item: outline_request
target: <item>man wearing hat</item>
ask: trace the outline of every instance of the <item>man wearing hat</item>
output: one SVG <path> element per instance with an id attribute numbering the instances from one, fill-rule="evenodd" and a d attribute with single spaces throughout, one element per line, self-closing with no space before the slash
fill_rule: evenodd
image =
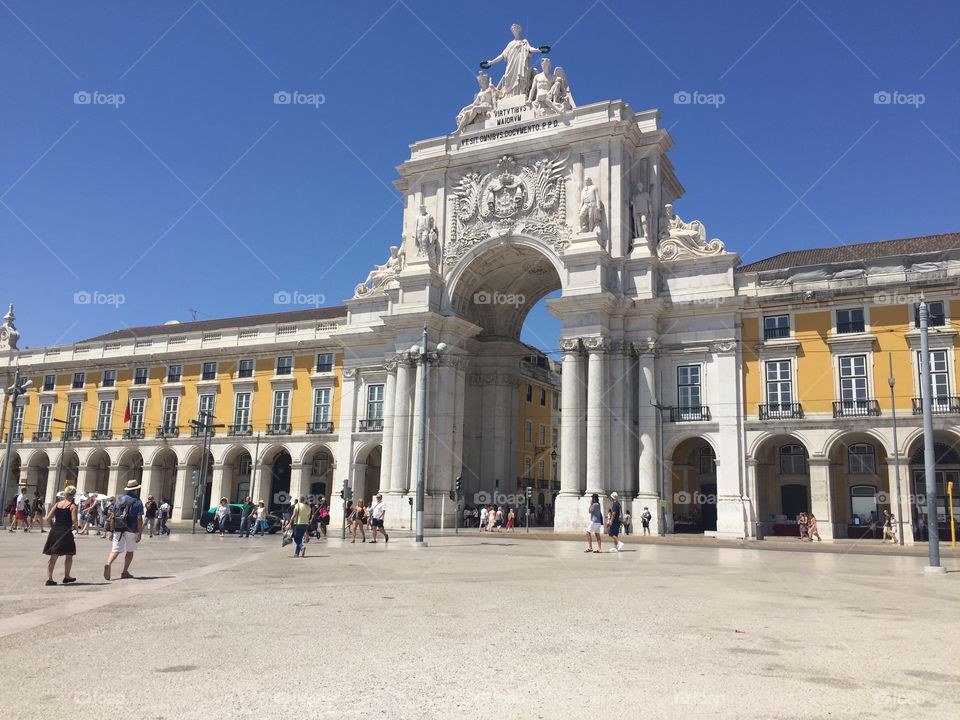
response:
<path id="1" fill-rule="evenodd" d="M 120 553 L 125 553 L 121 578 L 128 579 L 133 577 L 129 571 L 137 546 L 141 539 L 144 519 L 144 506 L 138 496 L 141 485 L 139 481 L 131 479 L 126 484 L 123 496 L 118 499 L 111 511 L 107 521 L 107 527 L 112 533 L 112 547 L 103 571 L 104 580 L 111 580 L 111 566 Z"/>
<path id="2" fill-rule="evenodd" d="M 375 502 L 370 509 L 371 522 L 372 528 L 373 538 L 371 542 L 377 542 L 377 532 L 382 532 L 385 542 L 389 542 L 389 537 L 384 527 L 385 507 L 381 493 L 377 493 Z"/>
<path id="3" fill-rule="evenodd" d="M 608 534 L 614 545 L 611 552 L 618 552 L 623 549 L 624 544 L 619 538 L 622 526 L 623 511 L 617 491 L 610 494 L 613 501 L 608 514 L 609 526 Z"/>

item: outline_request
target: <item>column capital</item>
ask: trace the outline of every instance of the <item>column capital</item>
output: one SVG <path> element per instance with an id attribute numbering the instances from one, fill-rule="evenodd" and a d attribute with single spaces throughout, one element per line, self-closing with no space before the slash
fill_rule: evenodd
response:
<path id="1" fill-rule="evenodd" d="M 657 339 L 652 337 L 636 340 L 629 342 L 632 348 L 634 353 L 641 357 L 652 358 L 656 356 L 659 345 Z"/>
<path id="2" fill-rule="evenodd" d="M 559 349 L 564 353 L 578 353 L 581 348 L 581 339 L 577 337 L 566 337 L 559 340 Z"/>
<path id="3" fill-rule="evenodd" d="M 612 343 L 610 339 L 604 336 L 594 336 L 594 337 L 583 338 L 583 344 L 586 350 L 591 354 L 599 354 L 607 352 L 612 349 Z"/>

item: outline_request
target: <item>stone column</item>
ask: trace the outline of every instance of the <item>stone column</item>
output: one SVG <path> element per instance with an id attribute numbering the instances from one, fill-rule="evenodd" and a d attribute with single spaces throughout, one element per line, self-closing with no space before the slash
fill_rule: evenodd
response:
<path id="1" fill-rule="evenodd" d="M 162 489 L 163 473 L 163 467 L 158 465 L 154 465 L 144 468 L 145 474 L 143 491 L 141 493 L 141 498 L 145 499 L 153 495 L 159 506 L 161 502 L 160 494 Z"/>
<path id="2" fill-rule="evenodd" d="M 412 404 L 410 383 L 411 375 L 411 368 L 408 361 L 403 359 L 398 363 L 396 378 L 396 387 L 394 409 L 394 419 L 390 484 L 389 492 L 394 495 L 402 495 L 406 493 L 408 488 L 408 465 L 410 438 L 410 428 Z"/>
<path id="3" fill-rule="evenodd" d="M 608 491 L 617 491 L 621 497 L 621 501 L 625 503 L 630 499 L 626 491 L 628 486 L 628 473 L 624 463 L 625 441 L 624 432 L 626 421 L 624 411 L 624 391 L 626 385 L 624 367 L 624 356 L 622 352 L 622 343 L 614 341 L 610 353 L 607 357 L 608 373 L 603 394 L 604 400 L 603 405 L 609 417 L 607 476 Z"/>
<path id="4" fill-rule="evenodd" d="M 639 449 L 638 476 L 639 485 L 633 515 L 636 523 L 644 507 L 648 507 L 653 517 L 651 521 L 651 534 L 659 534 L 660 530 L 659 526 L 661 515 L 658 508 L 659 494 L 659 473 L 663 471 L 665 486 L 667 481 L 667 469 L 658 467 L 659 451 L 657 439 L 659 409 L 652 404 L 657 401 L 654 374 L 655 359 L 652 352 L 640 355 L 638 362 L 639 367 L 637 397 Z"/>
<path id="5" fill-rule="evenodd" d="M 56 493 L 62 489 L 57 487 L 57 465 L 55 464 L 48 468 L 47 479 L 44 496 L 45 507 L 48 511 L 56 501 Z M 64 469 L 61 467 L 60 482 L 63 483 L 65 479 Z"/>
<path id="6" fill-rule="evenodd" d="M 580 475 L 581 441 L 583 408 L 581 404 L 583 389 L 581 368 L 582 362 L 577 341 L 561 341 L 563 353 L 561 384 L 561 495 L 579 497 L 583 490 L 582 479 Z"/>
<path id="7" fill-rule="evenodd" d="M 425 372 L 428 397 L 427 404 L 428 415 L 430 410 L 429 401 L 431 364 L 417 361 L 413 376 L 414 386 L 412 390 L 413 399 L 412 418 L 410 433 L 410 446 L 408 462 L 409 474 L 409 491 L 414 494 L 417 490 L 419 466 L 419 443 L 421 429 L 420 425 L 421 379 Z M 425 475 L 429 473 L 429 458 L 428 455 L 425 459 Z M 427 432 L 426 427 L 423 432 Z"/>
<path id="8" fill-rule="evenodd" d="M 673 482 L 673 460 L 661 459 L 664 487 L 663 490 L 663 499 L 667 506 L 661 509 L 664 519 L 664 533 L 672 533 L 674 528 L 674 510 L 673 499 L 674 495 Z M 661 512 L 651 506 L 651 512 L 658 520 Z"/>
<path id="9" fill-rule="evenodd" d="M 606 349 L 607 345 L 605 338 L 590 338 L 584 343 L 588 351 L 586 454 L 587 465 L 586 476 L 586 496 L 596 492 L 602 497 L 608 491 L 609 434 L 610 430 L 609 410 L 604 401 L 604 395 L 608 374 Z"/>
<path id="10" fill-rule="evenodd" d="M 910 501 L 910 473 L 909 462 L 901 462 L 901 456 L 898 452 L 888 458 L 888 472 L 889 498 L 891 510 L 896 516 L 898 523 L 898 532 L 903 533 L 904 545 L 911 545 L 915 544 L 912 523 L 912 515 Z M 901 506 L 897 507 L 897 479 L 896 469 L 899 464 L 900 470 L 900 488 Z M 954 487 L 955 493 L 960 491 Z"/>
<path id="11" fill-rule="evenodd" d="M 758 539 L 762 537 L 762 532 L 758 532 L 758 526 L 764 519 L 760 517 L 759 504 L 758 471 L 757 470 L 758 463 L 756 459 L 751 457 L 746 459 L 746 493 L 745 501 L 748 525 L 746 529 L 746 537 L 754 539 Z"/>
<path id="12" fill-rule="evenodd" d="M 391 488 L 391 475 L 392 469 L 396 403 L 396 385 L 398 360 L 392 357 L 385 365 L 387 372 L 385 387 L 384 407 L 383 420 L 380 487 L 388 493 Z"/>
<path id="13" fill-rule="evenodd" d="M 716 342 L 712 348 L 714 364 L 706 383 L 715 385 L 716 392 L 711 394 L 717 398 L 718 406 L 710 408 L 712 416 L 718 422 L 718 431 L 714 437 L 717 450 L 717 537 L 744 538 L 746 531 L 746 525 L 743 501 L 743 480 L 742 465 L 743 457 L 739 421 L 739 409 L 742 405 L 738 379 L 741 373 L 736 352 L 736 342 Z"/>
<path id="14" fill-rule="evenodd" d="M 290 495 L 298 499 L 308 495 L 310 490 L 310 475 L 312 463 L 292 463 L 291 468 Z"/>
<path id="15" fill-rule="evenodd" d="M 220 464 L 214 463 L 212 467 L 211 494 L 211 504 L 219 504 L 220 498 L 226 496 L 229 503 L 234 501 L 229 492 L 225 492 L 229 487 L 229 474 L 233 468 L 229 465 Z M 201 508 L 202 511 L 207 508 Z"/>
<path id="16" fill-rule="evenodd" d="M 340 414 L 338 425 L 338 440 L 335 459 L 337 476 L 332 484 L 332 492 L 339 493 L 343 486 L 344 479 L 351 480 L 349 474 L 353 459 L 353 435 L 358 428 L 356 388 L 358 384 L 358 368 L 343 368 L 340 408 Z"/>
<path id="17" fill-rule="evenodd" d="M 77 474 L 77 494 L 79 495 L 86 492 L 86 488 L 92 485 L 93 481 L 93 474 L 94 470 L 91 466 L 85 465 L 78 465 Z"/>
<path id="18" fill-rule="evenodd" d="M 811 511 L 817 519 L 818 530 L 824 542 L 832 542 L 835 536 L 833 513 L 830 462 L 829 458 L 823 457 L 811 457 L 809 461 L 811 500 Z"/>
<path id="19" fill-rule="evenodd" d="M 109 476 L 107 494 L 111 496 L 119 497 L 123 488 L 121 486 L 121 466 L 117 465 L 111 465 L 109 469 Z"/>
<path id="20" fill-rule="evenodd" d="M 193 484 L 193 474 L 194 466 L 185 463 L 177 466 L 177 480 L 175 488 L 172 519 L 179 521 L 193 519 L 193 507 L 196 488 Z M 204 508 L 198 508 L 198 523 Z"/>
<path id="21" fill-rule="evenodd" d="M 428 490 L 432 493 L 448 493 L 453 488 L 452 465 L 454 438 L 454 427 L 453 416 L 455 411 L 456 371 L 452 358 L 441 356 L 440 363 L 435 370 L 434 392 L 429 393 L 435 402 L 434 411 L 429 418 L 429 432 L 428 441 L 431 461 L 428 467 Z M 448 514 L 452 504 L 447 502 Z"/>

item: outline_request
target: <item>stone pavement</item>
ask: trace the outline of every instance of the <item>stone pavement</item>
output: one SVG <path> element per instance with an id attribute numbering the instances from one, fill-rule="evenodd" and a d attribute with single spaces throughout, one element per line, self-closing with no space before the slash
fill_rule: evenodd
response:
<path id="1" fill-rule="evenodd" d="M 100 575 L 108 543 L 93 536 L 77 538 L 76 587 L 44 587 L 43 535 L 0 533 L 0 655 L 6 662 L 0 698 L 6 717 L 257 718 L 276 715 L 309 718 L 825 718 L 899 715 L 912 718 L 953 718 L 960 713 L 960 678 L 956 649 L 960 644 L 960 561 L 945 547 L 946 576 L 923 576 L 924 558 L 902 553 L 778 552 L 767 546 L 724 547 L 704 544 L 629 543 L 623 554 L 586 555 L 580 542 L 472 532 L 429 538 L 429 548 L 418 549 L 397 532 L 389 544 L 310 543 L 306 559 L 293 559 L 277 536 L 253 540 L 185 533 L 145 540 L 132 568 L 137 579 L 106 583 Z"/>

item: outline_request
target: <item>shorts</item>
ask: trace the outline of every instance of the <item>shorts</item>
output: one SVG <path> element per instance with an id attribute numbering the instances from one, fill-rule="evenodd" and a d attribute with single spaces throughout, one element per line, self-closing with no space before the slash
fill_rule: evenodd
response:
<path id="1" fill-rule="evenodd" d="M 382 519 L 373 518 L 371 521 L 371 526 L 375 528 L 380 528 L 380 529 L 384 528 L 384 520 Z"/>
<path id="2" fill-rule="evenodd" d="M 121 553 L 131 553 L 136 551 L 138 545 L 135 532 L 125 531 L 120 533 L 114 533 L 112 541 L 112 552 Z"/>
<path id="3" fill-rule="evenodd" d="M 17 510 L 15 513 L 15 519 L 19 521 L 25 521 L 27 518 L 25 511 Z"/>
<path id="4" fill-rule="evenodd" d="M 608 534 L 610 537 L 615 538 L 619 536 L 621 529 L 622 525 L 621 521 L 611 521 L 610 528 Z"/>
<path id="5" fill-rule="evenodd" d="M 643 520 L 642 521 L 642 527 L 645 528 L 649 528 L 650 521 L 646 519 L 645 519 Z"/>
<path id="6" fill-rule="evenodd" d="M 603 524 L 596 522 L 592 522 L 588 525 L 587 532 L 591 534 L 600 534 L 603 530 Z"/>

